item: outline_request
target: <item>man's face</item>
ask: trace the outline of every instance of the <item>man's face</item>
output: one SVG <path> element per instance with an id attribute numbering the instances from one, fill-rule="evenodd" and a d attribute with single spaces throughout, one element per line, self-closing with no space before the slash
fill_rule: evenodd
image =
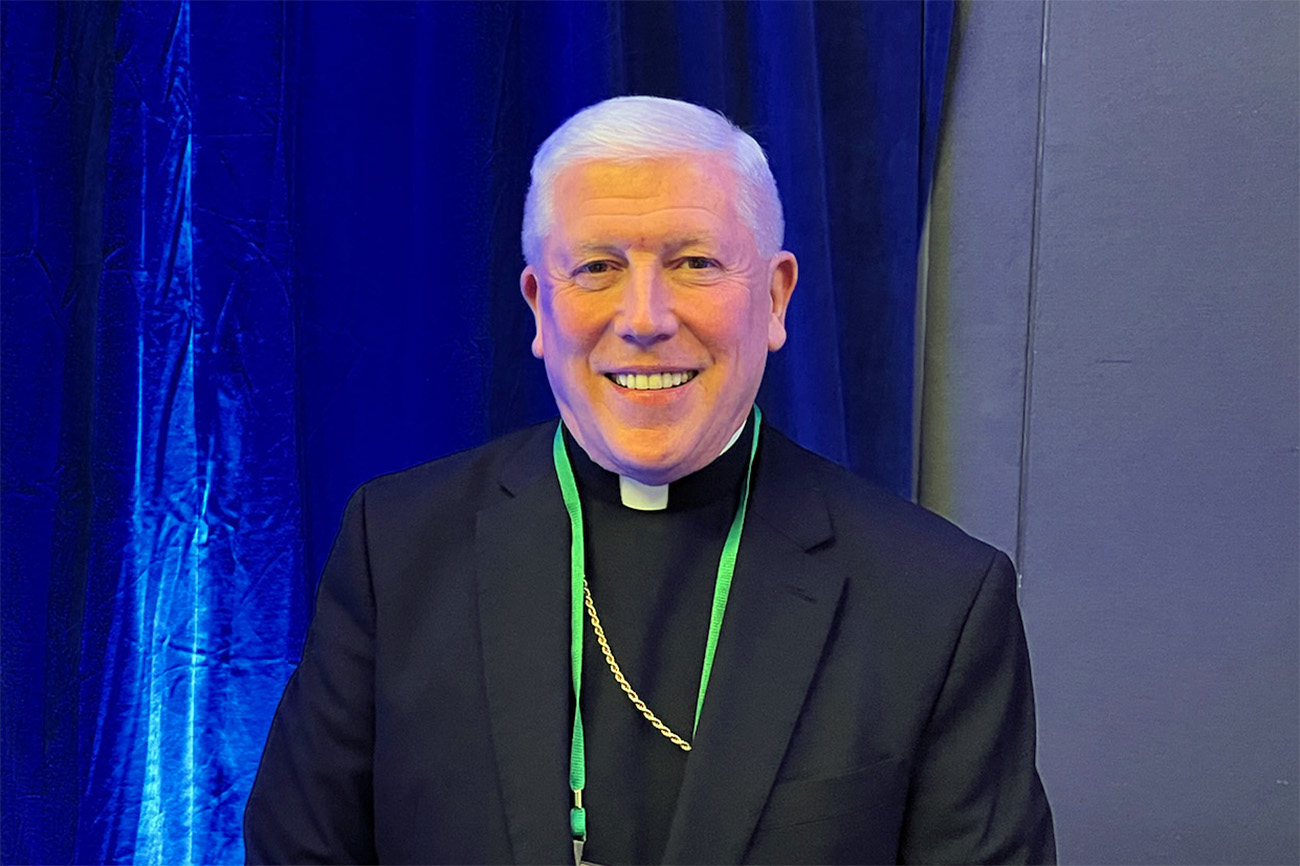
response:
<path id="1" fill-rule="evenodd" d="M 520 287 L 537 320 L 532 352 L 543 361 L 564 422 L 586 452 L 603 468 L 651 484 L 669 483 L 711 463 L 743 422 L 760 384 L 768 351 L 778 350 L 785 341 L 784 315 L 798 275 L 794 256 L 785 251 L 765 259 L 735 209 L 739 181 L 721 155 L 693 153 L 636 162 L 588 161 L 567 167 L 556 179 L 554 199 L 555 222 L 539 261 L 523 270 Z"/>

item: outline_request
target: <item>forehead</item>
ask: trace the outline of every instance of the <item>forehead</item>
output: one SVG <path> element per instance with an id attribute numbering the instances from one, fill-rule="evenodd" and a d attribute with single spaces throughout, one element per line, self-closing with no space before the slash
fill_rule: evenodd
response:
<path id="1" fill-rule="evenodd" d="M 555 231 L 570 240 L 581 234 L 624 231 L 645 233 L 704 232 L 711 234 L 732 231 L 739 224 L 735 202 L 738 183 L 730 164 L 720 154 L 702 153 L 632 161 L 591 160 L 568 166 L 557 176 L 554 189 Z"/>

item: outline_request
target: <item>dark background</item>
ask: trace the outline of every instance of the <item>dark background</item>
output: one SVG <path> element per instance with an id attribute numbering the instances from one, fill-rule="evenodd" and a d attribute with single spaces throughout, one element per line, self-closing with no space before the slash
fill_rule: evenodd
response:
<path id="1" fill-rule="evenodd" d="M 3 837 L 3 862 L 230 862 L 243 858 L 238 821 L 275 702 L 297 656 L 314 586 L 348 492 L 367 478 L 464 448 L 555 413 L 541 364 L 527 352 L 533 322 L 518 294 L 519 226 L 531 155 L 546 134 L 577 109 L 611 95 L 641 93 L 684 98 L 726 112 L 766 147 L 787 209 L 787 244 L 802 264 L 786 348 L 773 359 L 760 400 L 770 419 L 806 445 L 906 496 L 913 490 L 918 237 L 933 159 L 952 16 L 951 3 L 236 3 L 175 1 L 151 3 L 3 3 L 3 62 L 3 359 Z"/>

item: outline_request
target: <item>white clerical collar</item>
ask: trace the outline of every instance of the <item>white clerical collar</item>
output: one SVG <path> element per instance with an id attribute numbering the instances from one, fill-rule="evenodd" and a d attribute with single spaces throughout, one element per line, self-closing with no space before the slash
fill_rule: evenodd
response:
<path id="1" fill-rule="evenodd" d="M 628 476 L 619 475 L 621 501 L 624 506 L 638 511 L 654 511 L 667 509 L 670 484 L 654 485 L 646 484 Z M 745 425 L 743 421 L 741 426 L 735 431 L 718 456 L 722 456 L 733 446 L 744 430 Z"/>

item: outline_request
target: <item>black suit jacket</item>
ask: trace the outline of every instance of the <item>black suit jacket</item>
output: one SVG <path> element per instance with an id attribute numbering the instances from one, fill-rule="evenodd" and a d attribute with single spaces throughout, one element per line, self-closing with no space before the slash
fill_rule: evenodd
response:
<path id="1" fill-rule="evenodd" d="M 1027 654 L 1009 559 L 939 518 L 868 484 L 764 427 L 744 536 L 706 703 L 688 762 L 665 854 L 668 863 L 1036 862 L 1055 859 L 1051 816 L 1035 767 L 1034 713 Z M 550 457 L 553 421 L 469 451 L 370 482 L 354 494 L 322 580 L 302 659 L 277 710 L 245 816 L 249 862 L 570 863 L 568 753 L 571 722 L 568 526 Z"/>

